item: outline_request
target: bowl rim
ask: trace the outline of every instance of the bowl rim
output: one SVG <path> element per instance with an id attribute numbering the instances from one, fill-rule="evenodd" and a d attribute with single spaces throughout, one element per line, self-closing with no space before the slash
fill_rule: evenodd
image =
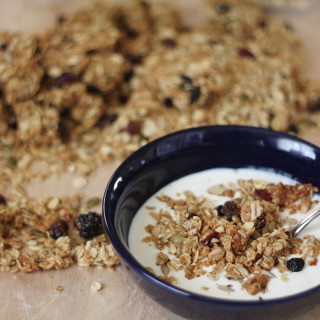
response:
<path id="1" fill-rule="evenodd" d="M 176 131 L 160 137 L 152 141 L 141 147 L 126 158 L 116 169 L 109 180 L 105 189 L 102 204 L 102 212 L 104 228 L 111 242 L 119 256 L 122 259 L 132 268 L 144 278 L 156 285 L 174 294 L 196 300 L 209 303 L 231 307 L 253 307 L 273 305 L 289 302 L 310 296 L 320 290 L 320 283 L 316 286 L 298 293 L 277 298 L 250 300 L 243 300 L 219 298 L 193 292 L 176 286 L 161 279 L 146 269 L 134 256 L 127 247 L 126 248 L 117 234 L 114 221 L 114 214 L 110 215 L 106 214 L 106 208 L 108 200 L 113 191 L 113 187 L 117 181 L 123 169 L 133 160 L 140 157 L 148 149 L 170 138 L 194 131 L 211 129 L 215 130 L 242 130 L 248 132 L 282 137 L 290 140 L 294 142 L 299 142 L 315 150 L 320 154 L 320 148 L 314 144 L 298 137 L 285 133 L 270 129 L 238 125 L 207 125 L 205 126 L 199 126 L 182 130 Z"/>

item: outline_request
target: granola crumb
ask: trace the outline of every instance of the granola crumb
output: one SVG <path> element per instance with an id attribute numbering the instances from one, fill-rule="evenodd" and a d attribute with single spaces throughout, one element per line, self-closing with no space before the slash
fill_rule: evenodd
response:
<path id="1" fill-rule="evenodd" d="M 64 290 L 64 287 L 60 285 L 55 288 L 55 292 L 60 293 Z"/>
<path id="2" fill-rule="evenodd" d="M 280 278 L 282 278 L 280 279 L 284 282 L 288 282 L 289 281 L 288 274 L 284 273 L 282 273 Z"/>
<path id="3" fill-rule="evenodd" d="M 91 285 L 91 289 L 92 291 L 97 292 L 101 290 L 103 286 L 101 282 L 97 281 L 95 283 L 94 281 Z"/>

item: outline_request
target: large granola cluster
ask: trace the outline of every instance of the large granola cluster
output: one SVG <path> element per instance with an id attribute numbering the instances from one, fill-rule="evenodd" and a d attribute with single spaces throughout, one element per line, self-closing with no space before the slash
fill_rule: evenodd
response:
<path id="1" fill-rule="evenodd" d="M 15 169 L 22 167 L 24 172 L 23 180 L 29 181 L 36 173 L 27 169 L 36 160 L 46 163 L 48 174 L 70 169 L 90 174 L 101 162 L 114 158 L 122 159 L 150 140 L 170 132 L 199 125 L 216 124 L 241 124 L 297 132 L 297 121 L 292 117 L 295 111 L 317 110 L 320 95 L 318 87 L 305 80 L 301 74 L 300 44 L 290 26 L 269 17 L 257 6 L 250 2 L 230 0 L 208 0 L 205 8 L 206 24 L 198 28 L 186 28 L 175 9 L 166 4 L 141 1 L 132 1 L 122 6 L 103 3 L 97 3 L 68 17 L 60 16 L 55 25 L 45 32 L 34 35 L 28 35 L 6 32 L 0 33 L 0 147 L 2 160 L 12 159 L 16 162 Z M 0 172 L 4 180 L 10 179 L 14 169 L 10 166 Z M 27 153 L 31 160 L 22 162 Z"/>
<path id="2" fill-rule="evenodd" d="M 284 185 L 280 183 L 273 185 L 260 180 L 239 180 L 237 186 L 227 186 L 219 185 L 209 188 L 208 193 L 231 198 L 219 206 L 215 205 L 216 200 L 202 196 L 196 196 L 190 191 L 184 191 L 184 198 L 174 199 L 166 195 L 161 195 L 157 198 L 166 205 L 157 211 L 149 207 L 151 216 L 156 220 L 155 224 L 146 226 L 146 231 L 151 235 L 142 240 L 147 243 L 153 243 L 158 250 L 156 264 L 161 265 L 162 278 L 170 282 L 176 283 L 174 271 L 183 270 L 186 278 L 191 279 L 203 275 L 207 275 L 209 279 L 218 280 L 223 270 L 227 279 L 240 281 L 248 292 L 253 295 L 259 292 L 265 292 L 270 278 L 274 276 L 270 271 L 274 266 L 282 273 L 288 271 L 286 263 L 290 254 L 301 254 L 305 261 L 308 257 L 311 262 L 320 252 L 320 242 L 312 236 L 306 236 L 307 244 L 297 238 L 290 238 L 285 229 L 283 218 L 280 213 L 285 210 L 306 212 L 311 208 L 314 188 L 309 184 Z M 208 271 L 207 267 L 212 267 L 212 271 Z"/>

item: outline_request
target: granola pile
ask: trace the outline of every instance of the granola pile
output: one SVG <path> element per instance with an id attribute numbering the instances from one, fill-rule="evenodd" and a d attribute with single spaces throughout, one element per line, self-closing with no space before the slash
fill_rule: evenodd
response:
<path id="1" fill-rule="evenodd" d="M 57 197 L 43 196 L 33 199 L 28 197 L 22 188 L 15 188 L 12 192 L 11 198 L 0 197 L 0 270 L 5 271 L 16 272 L 20 271 L 27 272 L 31 272 L 39 270 L 58 269 L 65 268 L 76 262 L 79 266 L 105 266 L 112 267 L 119 264 L 118 257 L 107 236 L 101 231 L 99 235 L 93 236 L 86 240 L 79 236 L 78 232 L 72 226 L 76 218 L 80 212 L 87 211 L 91 205 L 89 199 L 85 205 L 81 196 L 77 195 L 70 197 Z"/>
<path id="2" fill-rule="evenodd" d="M 74 198 L 57 199 L 59 210 L 50 208 L 51 199 L 32 199 L 20 188 L 29 182 L 42 180 L 65 171 L 86 175 L 90 174 L 101 164 L 114 159 L 121 160 L 146 143 L 160 136 L 178 130 L 206 124 L 241 124 L 267 128 L 298 134 L 300 125 L 310 125 L 309 112 L 316 120 L 320 106 L 320 87 L 304 78 L 300 52 L 300 42 L 290 26 L 272 18 L 251 2 L 232 0 L 208 0 L 205 5 L 204 26 L 191 28 L 182 20 L 178 11 L 167 3 L 134 0 L 124 5 L 96 3 L 69 16 L 61 15 L 50 29 L 31 35 L 5 31 L 0 33 L 0 200 L 0 227 L 0 267 L 6 271 L 31 271 L 42 269 L 66 267 L 74 260 L 81 265 L 97 264 L 111 266 L 117 264 L 118 260 L 107 238 L 102 235 L 89 240 L 74 240 L 73 229 L 69 234 L 53 240 L 50 228 L 58 222 L 57 231 L 65 231 L 63 219 L 70 227 L 81 211 L 79 205 L 73 208 Z M 312 123 L 316 127 L 320 120 Z"/>
<path id="3" fill-rule="evenodd" d="M 216 124 L 242 124 L 298 133 L 300 122 L 305 123 L 305 118 L 297 120 L 294 116 L 295 112 L 315 111 L 319 109 L 320 88 L 303 77 L 299 40 L 290 26 L 269 16 L 251 2 L 231 0 L 209 0 L 205 3 L 204 26 L 189 28 L 182 22 L 176 9 L 167 4 L 132 1 L 125 5 L 97 3 L 70 16 L 59 16 L 54 26 L 42 33 L 30 35 L 7 32 L 0 32 L 0 158 L 3 164 L 0 175 L 2 181 L 11 180 L 12 175 L 20 173 L 19 180 L 27 182 L 41 175 L 30 168 L 36 162 L 46 169 L 41 178 L 45 178 L 51 174 L 68 170 L 89 174 L 100 164 L 111 159 L 122 159 L 150 140 L 170 132 L 199 125 Z"/>
<path id="4" fill-rule="evenodd" d="M 222 271 L 229 280 L 240 281 L 249 294 L 254 295 L 260 292 L 265 292 L 269 281 L 274 275 L 270 271 L 275 267 L 282 273 L 288 272 L 288 258 L 291 254 L 302 255 L 295 261 L 308 261 L 309 265 L 313 265 L 320 252 L 320 241 L 313 236 L 306 236 L 304 241 L 298 238 L 290 238 L 287 232 L 288 220 L 284 220 L 280 213 L 288 209 L 291 215 L 298 211 L 305 213 L 310 209 L 314 202 L 312 198 L 313 192 L 317 190 L 310 184 L 285 185 L 281 183 L 275 184 L 269 184 L 261 180 L 238 180 L 238 185 L 215 185 L 208 189 L 208 193 L 231 198 L 218 206 L 216 199 L 202 196 L 196 196 L 190 191 L 185 191 L 183 198 L 175 199 L 163 194 L 157 199 L 165 204 L 158 212 L 153 208 L 149 208 L 151 216 L 155 219 L 155 224 L 146 226 L 146 230 L 150 235 L 142 240 L 146 243 L 151 243 L 160 251 L 157 255 L 156 264 L 160 266 L 162 273 L 161 278 L 172 283 L 178 283 L 173 271 L 183 270 L 186 278 L 190 279 L 205 275 L 212 280 L 219 280 Z"/>

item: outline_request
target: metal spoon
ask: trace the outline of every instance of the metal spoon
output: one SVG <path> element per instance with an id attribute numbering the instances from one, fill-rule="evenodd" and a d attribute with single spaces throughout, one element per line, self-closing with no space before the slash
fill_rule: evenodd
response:
<path id="1" fill-rule="evenodd" d="M 320 215 L 320 207 L 319 207 L 317 208 L 316 208 L 309 214 L 299 222 L 297 224 L 293 229 L 289 231 L 289 235 L 292 237 L 296 237 L 308 224 Z"/>

